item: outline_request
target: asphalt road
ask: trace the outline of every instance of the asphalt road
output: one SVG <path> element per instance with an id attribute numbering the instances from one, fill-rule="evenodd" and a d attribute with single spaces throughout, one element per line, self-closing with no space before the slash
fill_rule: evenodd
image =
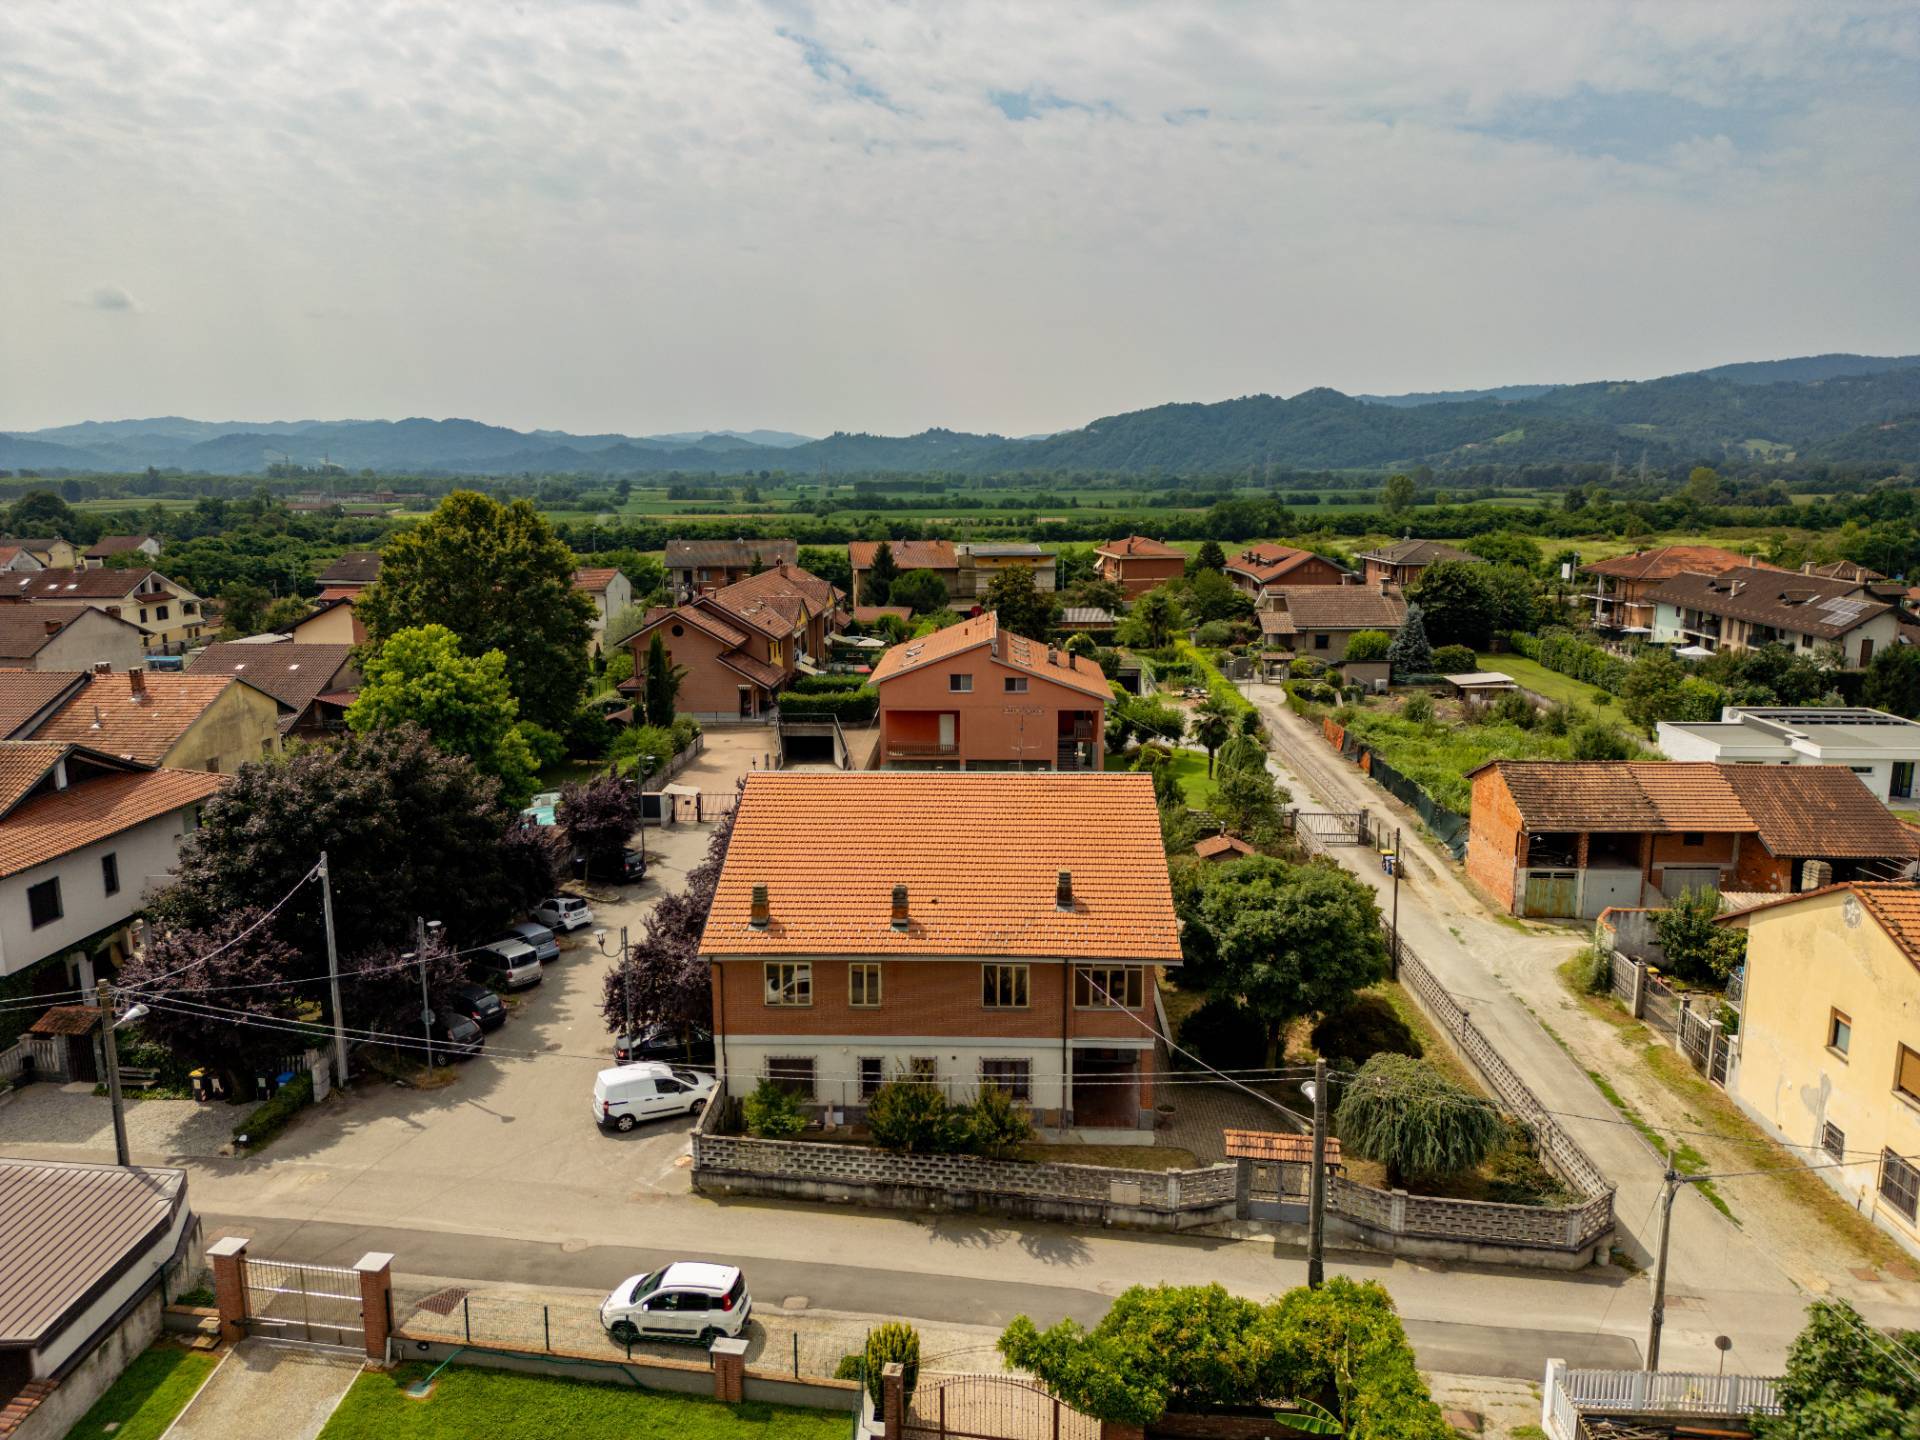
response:
<path id="1" fill-rule="evenodd" d="M 296 1253 L 313 1264 L 350 1265 L 371 1250 L 402 1256 L 409 1274 L 560 1289 L 605 1290 L 617 1279 L 686 1259 L 733 1263 L 737 1257 L 634 1246 L 576 1245 L 474 1234 L 212 1214 L 203 1217 L 211 1232 L 246 1233 L 258 1255 Z M 1093 1289 L 992 1279 L 974 1275 L 942 1275 L 796 1259 L 762 1258 L 748 1266 L 749 1287 L 760 1300 L 803 1294 L 812 1310 L 1000 1327 L 1022 1313 L 1044 1326 L 1068 1317 L 1090 1326 L 1105 1314 L 1113 1297 Z M 1404 1323 L 1422 1368 L 1448 1373 L 1538 1381 L 1549 1357 L 1581 1356 L 1583 1366 L 1638 1369 L 1642 1355 L 1632 1340 L 1618 1335 L 1407 1319 Z M 1179 1245 L 1180 1237 L 1156 1237 L 1159 1243 Z"/>

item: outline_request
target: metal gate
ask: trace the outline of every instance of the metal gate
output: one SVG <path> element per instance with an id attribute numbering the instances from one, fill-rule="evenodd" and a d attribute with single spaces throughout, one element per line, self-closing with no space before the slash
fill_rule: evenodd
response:
<path id="1" fill-rule="evenodd" d="M 350 1268 L 281 1262 L 248 1257 L 245 1264 L 247 1303 L 246 1323 L 250 1334 L 277 1339 L 360 1350 L 364 1342 L 359 1274 Z"/>
<path id="2" fill-rule="evenodd" d="M 1365 810 L 1349 812 L 1319 812 L 1293 811 L 1295 832 L 1304 830 L 1324 844 L 1359 844 L 1368 841 L 1367 816 Z"/>
<path id="3" fill-rule="evenodd" d="M 998 1375 L 965 1375 L 919 1383 L 909 1400 L 903 1428 L 909 1440 L 950 1440 L 1092 1440 L 1099 1440 L 1101 1427 L 1098 1421 L 1068 1407 L 1034 1383 Z"/>
<path id="4" fill-rule="evenodd" d="M 1521 910 L 1524 916 L 1542 918 L 1570 918 L 1578 915 L 1578 877 L 1575 871 L 1555 871 L 1531 870 L 1526 872 Z"/>

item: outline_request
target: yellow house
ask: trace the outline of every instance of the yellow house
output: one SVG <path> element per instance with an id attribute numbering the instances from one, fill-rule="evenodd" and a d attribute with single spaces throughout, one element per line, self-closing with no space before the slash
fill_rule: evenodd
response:
<path id="1" fill-rule="evenodd" d="M 1749 935 L 1737 1057 L 1728 1088 L 1741 1108 L 1910 1251 L 1920 1255 L 1920 885 L 1886 882 L 1849 882 L 1789 896 L 1723 918 L 1722 923 L 1746 927 Z"/>
<path id="2" fill-rule="evenodd" d="M 286 631 L 288 638 L 296 643 L 310 643 L 360 645 L 366 643 L 367 633 L 355 615 L 351 597 L 339 595 L 329 596 L 323 595 L 309 614 Z"/>
<path id="3" fill-rule="evenodd" d="M 61 741 L 144 764 L 234 774 L 243 764 L 281 753 L 278 700 L 233 675 L 137 671 L 82 673 L 53 709 L 22 738 Z M 0 699 L 13 681 L 0 675 Z"/>

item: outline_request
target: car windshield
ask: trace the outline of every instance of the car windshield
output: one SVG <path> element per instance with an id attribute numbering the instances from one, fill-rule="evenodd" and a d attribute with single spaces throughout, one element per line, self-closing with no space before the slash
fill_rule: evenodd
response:
<path id="1" fill-rule="evenodd" d="M 627 1298 L 627 1303 L 634 1303 L 658 1288 L 665 1273 L 664 1269 L 643 1275 L 637 1279 L 631 1292 Z"/>

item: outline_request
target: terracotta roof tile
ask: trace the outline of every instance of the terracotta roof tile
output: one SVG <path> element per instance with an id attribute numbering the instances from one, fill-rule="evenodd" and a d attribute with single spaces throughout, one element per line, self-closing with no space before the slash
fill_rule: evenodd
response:
<path id="1" fill-rule="evenodd" d="M 1735 569 L 1753 568 L 1781 573 L 1779 568 L 1718 547 L 1698 545 L 1660 547 L 1587 564 L 1581 568 L 1588 573 L 1640 581 L 1658 581 L 1689 571 L 1717 575 Z"/>
<path id="2" fill-rule="evenodd" d="M 1396 632 L 1404 622 L 1407 606 L 1403 595 L 1397 587 L 1384 594 L 1375 586 L 1355 585 L 1284 586 L 1268 592 L 1279 596 L 1295 630 L 1376 628 Z"/>
<path id="3" fill-rule="evenodd" d="M 1855 582 L 1765 569 L 1751 574 L 1728 572 L 1719 576 L 1688 572 L 1667 580 L 1648 595 L 1654 601 L 1828 639 L 1835 639 L 1895 608 L 1892 602 L 1871 596 Z"/>
<path id="4" fill-rule="evenodd" d="M 1238 838 L 1223 833 L 1200 840 L 1194 847 L 1196 856 L 1208 859 L 1223 855 L 1246 856 L 1256 853 L 1253 846 Z"/>
<path id="5" fill-rule="evenodd" d="M 0 742 L 0 816 L 4 816 L 46 773 L 66 752 L 68 747 L 60 743 L 28 741 Z"/>
<path id="6" fill-rule="evenodd" d="M 92 1033 L 99 1023 L 99 1010 L 93 1005 L 62 1005 L 52 1007 L 40 1015 L 28 1029 L 32 1034 L 61 1036 L 80 1036 Z"/>
<path id="7" fill-rule="evenodd" d="M 1419 564 L 1425 565 L 1446 561 L 1473 563 L 1485 563 L 1481 557 L 1436 540 L 1416 539 L 1407 538 L 1355 556 L 1360 560 L 1373 559 L 1391 565 Z"/>
<path id="8" fill-rule="evenodd" d="M 1185 553 L 1178 548 L 1152 538 L 1136 535 L 1131 535 L 1122 539 L 1107 542 L 1097 547 L 1096 554 L 1109 555 L 1118 558 L 1175 558 L 1185 560 Z"/>
<path id="9" fill-rule="evenodd" d="M 574 571 L 572 583 L 574 589 L 594 593 L 602 592 L 606 590 L 614 577 L 622 573 L 616 568 L 581 568 Z"/>
<path id="10" fill-rule="evenodd" d="M 1150 778 L 1143 774 L 925 774 L 882 772 L 823 774 L 760 772 L 748 776 L 700 950 L 709 955 L 848 954 L 1025 956 L 1179 962 L 1179 936 Z M 749 926 L 751 890 L 757 884 L 769 889 L 771 924 L 763 931 Z M 891 890 L 905 883 L 911 920 L 905 932 L 890 928 Z M 1056 909 L 1056 873 L 1071 871 L 1074 909 Z"/>
<path id="11" fill-rule="evenodd" d="M 1283 545 L 1252 546 L 1230 560 L 1225 569 L 1244 574 L 1262 586 L 1279 581 L 1294 570 L 1316 558 L 1311 552 Z"/>
<path id="12" fill-rule="evenodd" d="M 0 670 L 0 739 L 7 738 L 85 678 L 83 672 Z"/>
<path id="13" fill-rule="evenodd" d="M 1848 768 L 1841 766 L 1734 765 L 1725 767 L 1729 783 L 1751 817 L 1763 843 L 1775 857 L 1861 859 L 1920 857 L 1920 834 L 1898 820 Z"/>
<path id="14" fill-rule="evenodd" d="M 0 876 L 11 875 L 164 814 L 197 802 L 217 792 L 228 778 L 202 770 L 156 769 L 105 775 L 32 797 L 0 821 Z"/>
<path id="15" fill-rule="evenodd" d="M 88 683 L 35 730 L 32 738 L 76 744 L 149 764 L 157 764 L 212 703 L 239 680 L 232 674 L 141 672 L 146 697 L 138 702 L 129 672 L 90 676 Z M 257 647 L 262 654 L 273 647 Z"/>
<path id="16" fill-rule="evenodd" d="M 920 671 L 981 646 L 997 645 L 996 662 L 1045 680 L 1050 680 L 1106 701 L 1111 699 L 1112 690 L 1098 664 L 1086 657 L 1074 656 L 1064 650 L 1009 633 L 1001 637 L 996 612 L 989 612 L 888 649 L 874 668 L 870 683 L 877 685 L 910 671 Z"/>
<path id="17" fill-rule="evenodd" d="M 945 540 L 902 540 L 888 542 L 897 568 L 902 573 L 915 569 L 958 570 L 958 558 L 953 542 Z M 853 541 L 848 544 L 850 567 L 855 570 L 870 569 L 880 541 Z"/>
<path id="18" fill-rule="evenodd" d="M 191 675 L 234 675 L 267 694 L 288 709 L 279 722 L 283 733 L 295 725 L 314 700 L 330 689 L 352 654 L 351 645 L 292 642 L 268 645 L 218 641 L 203 648 L 186 672 Z M 349 688 L 355 672 L 348 670 Z"/>
<path id="19" fill-rule="evenodd" d="M 711 567 L 744 568 L 753 564 L 756 557 L 765 565 L 797 562 L 798 543 L 789 537 L 728 541 L 707 541 L 669 540 L 665 548 L 665 568 L 672 569 Z"/>
<path id="20" fill-rule="evenodd" d="M 1787 895 L 1765 897 L 1757 903 L 1720 916 L 1716 922 L 1750 930 L 1753 917 L 1776 909 L 1849 890 L 1915 965 L 1920 968 L 1920 885 L 1903 881 L 1882 882 L 1845 881 Z"/>
<path id="21" fill-rule="evenodd" d="M 1274 1162 L 1312 1164 L 1312 1136 L 1298 1134 L 1227 1129 L 1223 1132 L 1226 1157 L 1231 1158 L 1245 1158 Z M 1339 1166 L 1342 1162 L 1339 1138 L 1329 1135 L 1326 1139 L 1325 1164 Z"/>
<path id="22" fill-rule="evenodd" d="M 4 592 L 22 594 L 33 600 L 67 600 L 124 599 L 156 572 L 149 568 L 95 568 L 86 570 L 64 569 L 46 570 L 10 577 Z"/>
<path id="23" fill-rule="evenodd" d="M 684 622 L 691 625 L 731 648 L 741 646 L 748 642 L 746 634 L 725 623 L 721 618 L 706 611 L 686 606 L 673 607 L 656 607 L 648 612 L 640 628 L 628 642 L 633 643 L 643 636 L 648 636 L 653 629 L 668 619 Z"/>

